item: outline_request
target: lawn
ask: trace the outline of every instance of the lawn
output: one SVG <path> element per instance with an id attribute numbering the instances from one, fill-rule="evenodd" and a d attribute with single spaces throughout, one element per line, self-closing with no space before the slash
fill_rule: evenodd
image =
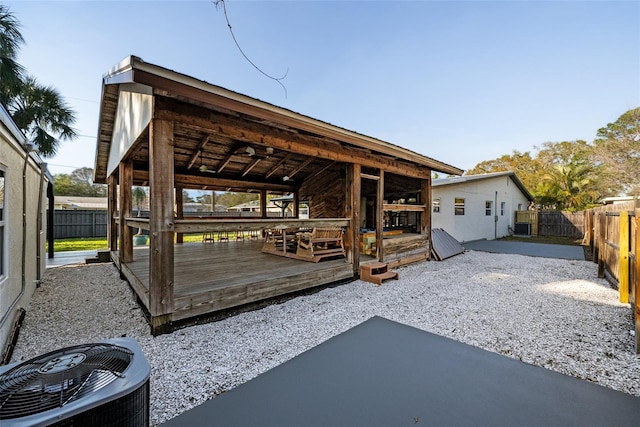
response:
<path id="1" fill-rule="evenodd" d="M 106 237 L 99 237 L 95 238 L 78 238 L 56 239 L 54 245 L 55 252 L 57 252 L 91 250 L 104 250 L 108 249 L 108 246 Z M 195 234 L 184 234 L 184 243 L 193 242 L 200 242 L 202 239 L 202 235 L 200 232 Z"/>

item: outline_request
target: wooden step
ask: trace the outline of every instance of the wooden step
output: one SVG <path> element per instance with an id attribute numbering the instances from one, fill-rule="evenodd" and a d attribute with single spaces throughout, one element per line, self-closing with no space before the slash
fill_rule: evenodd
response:
<path id="1" fill-rule="evenodd" d="M 361 280 L 367 281 L 374 284 L 381 285 L 384 280 L 391 279 L 398 279 L 398 272 L 388 271 L 388 264 L 379 262 L 363 264 L 360 267 L 360 276 Z"/>

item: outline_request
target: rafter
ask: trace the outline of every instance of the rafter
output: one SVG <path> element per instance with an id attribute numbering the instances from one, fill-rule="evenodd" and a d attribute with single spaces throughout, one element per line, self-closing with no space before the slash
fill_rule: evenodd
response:
<path id="1" fill-rule="evenodd" d="M 293 153 L 288 153 L 280 160 L 265 174 L 264 179 L 267 179 L 277 171 L 280 167 L 281 166 L 293 156 Z"/>
<path id="2" fill-rule="evenodd" d="M 187 169 L 190 169 L 193 165 L 197 159 L 200 154 L 201 157 L 202 151 L 205 146 L 209 141 L 212 135 L 208 134 L 207 135 L 200 143 L 196 150 L 195 149 L 188 163 Z"/>
<path id="3" fill-rule="evenodd" d="M 308 159 L 303 162 L 295 168 L 288 173 L 287 172 L 287 176 L 289 176 L 289 178 L 293 178 L 293 176 L 299 172 L 311 163 L 311 162 L 316 159 L 313 157 L 309 157 Z"/>
<path id="4" fill-rule="evenodd" d="M 245 168 L 242 172 L 241 176 L 243 177 L 247 175 L 262 159 L 260 158 L 254 158 Z"/>

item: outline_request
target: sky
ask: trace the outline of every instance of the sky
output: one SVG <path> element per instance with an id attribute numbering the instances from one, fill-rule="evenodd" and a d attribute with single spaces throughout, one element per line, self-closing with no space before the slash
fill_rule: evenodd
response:
<path id="1" fill-rule="evenodd" d="M 615 120 L 626 111 L 640 106 L 640 1 L 253 1 L 227 0 L 227 14 L 242 51 L 265 73 L 280 78 L 286 90 L 256 69 L 241 55 L 230 34 L 222 8 L 208 1 L 2 1 L 20 22 L 26 42 L 17 60 L 42 83 L 57 88 L 77 115 L 77 140 L 62 143 L 56 156 L 46 159 L 53 174 L 69 173 L 80 167 L 94 167 L 102 76 L 123 58 L 134 54 L 143 60 L 273 104 L 357 132 L 401 146 L 462 169 L 471 169 L 478 163 L 517 151 L 532 151 L 545 142 L 593 140 L 598 129 Z"/>

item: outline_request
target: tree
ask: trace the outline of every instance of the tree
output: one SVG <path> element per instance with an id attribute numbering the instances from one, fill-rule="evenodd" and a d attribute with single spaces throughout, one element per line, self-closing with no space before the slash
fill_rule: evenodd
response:
<path id="1" fill-rule="evenodd" d="M 23 82 L 19 92 L 9 100 L 8 109 L 17 125 L 38 148 L 41 155 L 48 157 L 55 155 L 61 140 L 71 140 L 77 137 L 76 131 L 71 127 L 76 121 L 74 112 L 67 106 L 62 97 L 55 88 L 40 85 L 34 77 L 28 76 Z"/>
<path id="2" fill-rule="evenodd" d="M 33 76 L 25 76 L 25 70 L 16 60 L 19 49 L 24 42 L 24 38 L 20 32 L 20 24 L 6 6 L 0 5 L 0 100 L 6 107 L 17 125 L 38 148 L 41 155 L 47 157 L 55 155 L 59 144 L 60 140 L 73 140 L 78 136 L 72 126 L 75 122 L 75 113 L 67 106 L 59 92 L 51 87 L 40 84 Z"/>
<path id="3" fill-rule="evenodd" d="M 146 192 L 142 187 L 137 186 L 133 189 L 132 194 L 133 200 L 135 201 L 136 209 L 138 212 L 138 216 L 140 216 L 140 212 L 147 197 L 147 193 Z"/>
<path id="4" fill-rule="evenodd" d="M 474 175 L 494 172 L 511 171 L 515 172 L 526 188 L 531 189 L 535 188 L 539 182 L 543 168 L 539 161 L 528 152 L 521 153 L 515 149 L 511 155 L 505 155 L 493 160 L 484 161 L 478 164 L 473 168 L 467 171 L 465 175 Z"/>
<path id="5" fill-rule="evenodd" d="M 93 169 L 84 167 L 86 168 L 75 169 L 71 174 L 58 174 L 54 175 L 54 195 L 63 196 L 99 197 L 106 197 L 106 186 L 99 184 L 93 184 L 92 178 L 93 174 Z"/>
<path id="6" fill-rule="evenodd" d="M 600 165 L 602 170 L 601 177 L 611 196 L 620 195 L 640 195 L 640 107 L 630 110 L 621 115 L 616 121 L 598 130 L 594 145 L 595 161 Z"/>
<path id="7" fill-rule="evenodd" d="M 20 46 L 24 43 L 24 39 L 20 31 L 20 25 L 9 9 L 4 5 L 0 4 L 0 102 L 6 106 L 9 100 L 14 95 L 21 82 L 22 77 L 24 73 L 24 69 L 16 60 Z"/>

